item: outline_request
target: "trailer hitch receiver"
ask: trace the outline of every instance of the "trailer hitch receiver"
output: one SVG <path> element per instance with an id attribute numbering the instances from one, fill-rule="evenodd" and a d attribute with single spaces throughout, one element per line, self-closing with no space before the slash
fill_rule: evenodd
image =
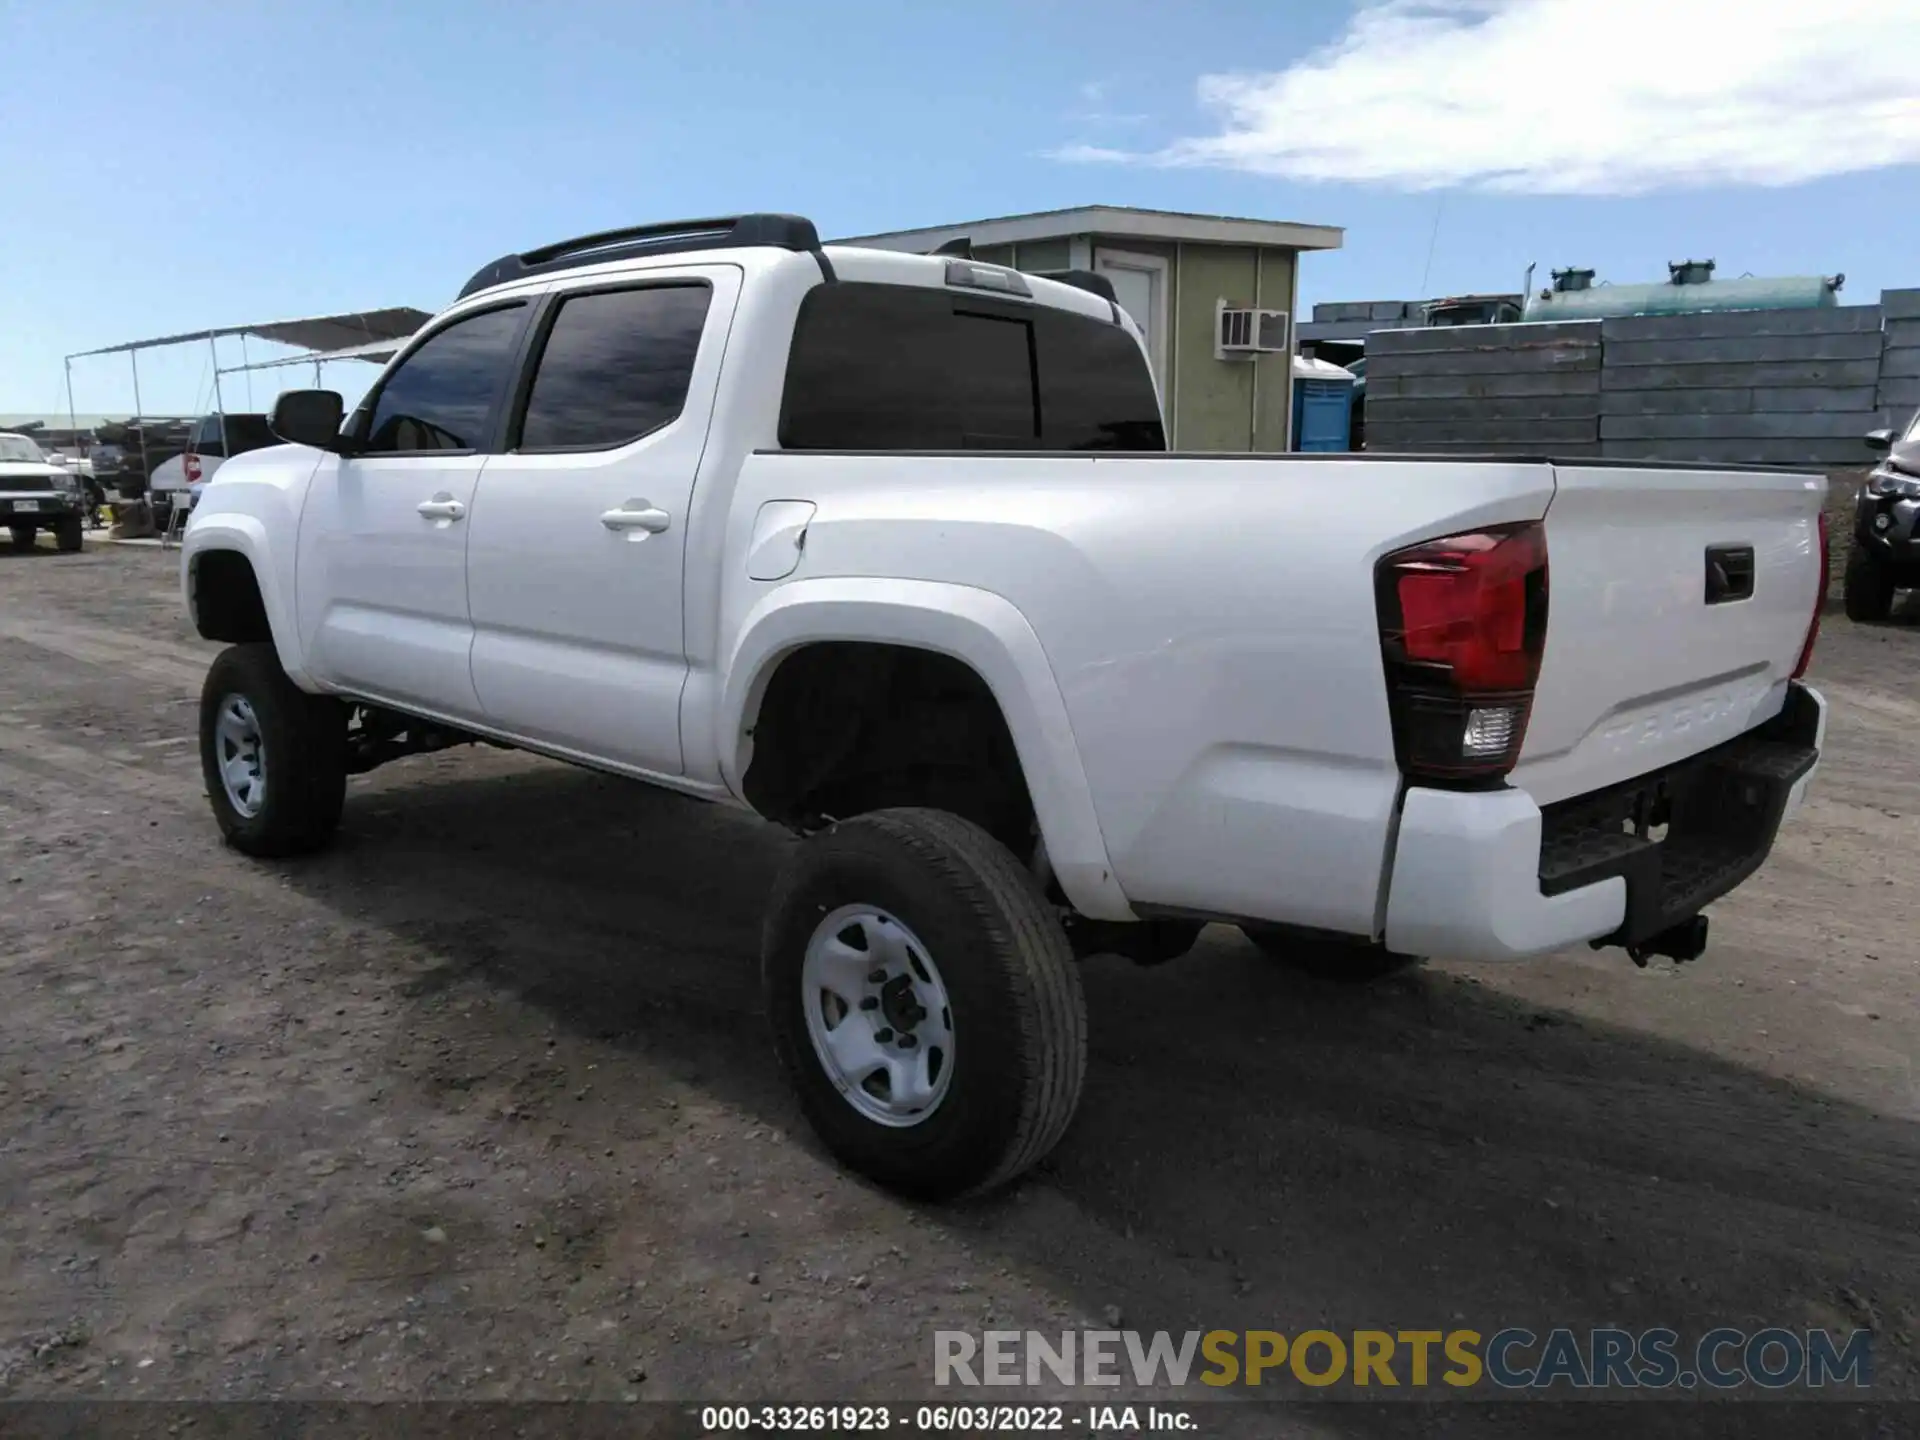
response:
<path id="1" fill-rule="evenodd" d="M 1705 951 L 1710 923 L 1705 915 L 1695 915 L 1652 936 L 1642 943 L 1628 947 L 1629 956 L 1637 966 L 1644 968 L 1652 956 L 1667 956 L 1679 964 L 1697 959 Z"/>

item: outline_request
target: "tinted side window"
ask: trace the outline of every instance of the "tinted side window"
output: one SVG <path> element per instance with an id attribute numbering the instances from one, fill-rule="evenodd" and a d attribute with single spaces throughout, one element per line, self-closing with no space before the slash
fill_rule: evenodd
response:
<path id="1" fill-rule="evenodd" d="M 684 406 L 712 292 L 704 285 L 677 285 L 580 295 L 562 301 L 540 356 L 521 429 L 520 448 L 606 448 L 628 443 L 673 421 Z"/>
<path id="2" fill-rule="evenodd" d="M 790 354 L 780 429 L 781 444 L 791 449 L 1165 449 L 1164 437 L 1146 359 L 1129 335 L 1110 323 L 1040 306 L 996 305 L 949 291 L 851 282 L 817 287 L 803 301 Z"/>
<path id="3" fill-rule="evenodd" d="M 506 370 L 524 307 L 515 305 L 463 318 L 435 334 L 403 361 L 386 380 L 375 400 L 364 447 L 371 452 L 475 449 L 485 443 L 490 415 Z"/>

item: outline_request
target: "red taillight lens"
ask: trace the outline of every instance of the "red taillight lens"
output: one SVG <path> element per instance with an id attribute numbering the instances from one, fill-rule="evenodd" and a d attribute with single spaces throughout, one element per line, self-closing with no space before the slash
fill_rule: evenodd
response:
<path id="1" fill-rule="evenodd" d="M 1392 553 L 1380 562 L 1377 581 L 1381 636 L 1401 769 L 1414 779 L 1448 781 L 1494 778 L 1510 770 L 1518 758 L 1544 647 L 1547 592 L 1547 551 L 1543 525 L 1536 522 L 1446 537 Z"/>
<path id="2" fill-rule="evenodd" d="M 1819 574 L 1810 624 L 1793 675 L 1794 679 L 1803 678 L 1810 665 L 1820 628 L 1820 622 L 1829 583 L 1830 567 L 1830 538 L 1828 517 L 1824 510 L 1818 515 L 1819 559 Z"/>
<path id="3" fill-rule="evenodd" d="M 1532 687 L 1537 674 L 1540 653 L 1527 642 L 1528 582 L 1536 572 L 1544 575 L 1546 554 L 1543 530 L 1537 525 L 1513 531 L 1464 534 L 1425 544 L 1389 556 L 1400 606 L 1401 640 L 1407 660 L 1448 666 L 1455 686 L 1469 690 L 1507 690 Z"/>
<path id="4" fill-rule="evenodd" d="M 198 483 L 201 478 L 201 464 L 199 456 L 191 452 L 187 452 L 183 457 L 183 469 L 186 480 L 190 483 Z"/>

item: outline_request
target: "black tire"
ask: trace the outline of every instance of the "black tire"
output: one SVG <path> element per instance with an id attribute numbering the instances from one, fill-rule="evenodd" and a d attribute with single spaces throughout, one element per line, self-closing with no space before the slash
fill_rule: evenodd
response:
<path id="1" fill-rule="evenodd" d="M 346 777 L 346 710 L 339 700 L 303 693 L 284 675 L 271 642 L 233 645 L 215 658 L 203 687 L 200 711 L 200 745 L 204 781 L 217 824 L 228 843 L 245 854 L 266 858 L 296 855 L 320 849 L 332 839 L 342 813 Z M 263 802 L 251 816 L 236 806 L 222 778 L 218 717 L 230 697 L 241 697 L 252 710 L 259 733 L 258 753 L 265 782 Z"/>
<path id="2" fill-rule="evenodd" d="M 1244 924 L 1240 928 L 1247 939 L 1267 956 L 1316 979 L 1343 984 L 1368 984 L 1421 964 L 1422 957 L 1401 954 L 1366 942 L 1303 936 L 1283 929 Z"/>
<path id="3" fill-rule="evenodd" d="M 1896 588 L 1893 574 L 1889 569 L 1877 563 L 1855 541 L 1850 550 L 1843 578 L 1844 611 L 1848 619 L 1858 622 L 1875 622 L 1887 620 L 1891 612 Z"/>
<path id="4" fill-rule="evenodd" d="M 28 550 L 34 548 L 36 541 L 37 525 L 30 524 L 10 524 L 9 529 L 13 548 L 17 550 Z"/>
<path id="5" fill-rule="evenodd" d="M 1042 1159 L 1064 1134 L 1077 1106 L 1085 1077 L 1087 1024 L 1079 977 L 1062 924 L 1026 869 L 982 828 L 949 813 L 926 809 L 888 809 L 852 819 L 806 841 L 779 884 L 765 925 L 761 975 L 774 1043 L 808 1119 L 829 1150 L 848 1167 L 903 1195 L 939 1200 L 987 1190 L 1011 1180 Z M 948 995 L 954 1056 L 945 1094 L 924 1119 L 892 1127 L 860 1113 L 824 1069 L 808 1028 L 802 975 L 809 939 L 830 912 L 852 904 L 872 906 L 899 921 L 921 941 Z"/>
<path id="6" fill-rule="evenodd" d="M 53 527 L 57 549 L 65 553 L 72 553 L 82 550 L 84 537 L 84 517 L 77 513 L 57 520 Z"/>

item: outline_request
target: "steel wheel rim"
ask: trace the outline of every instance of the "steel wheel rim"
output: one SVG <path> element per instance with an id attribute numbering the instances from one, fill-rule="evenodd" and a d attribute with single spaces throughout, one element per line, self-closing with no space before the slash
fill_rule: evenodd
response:
<path id="1" fill-rule="evenodd" d="M 232 808 L 244 818 L 251 819 L 259 814 L 265 803 L 267 783 L 264 745 L 256 713 L 249 700 L 239 695 L 228 695 L 222 699 L 217 711 L 214 735 L 215 757 L 225 794 Z"/>
<path id="2" fill-rule="evenodd" d="M 947 1097 L 953 1071 L 954 1045 L 950 1000 L 942 978 L 926 947 L 902 921 L 876 906 L 858 904 L 841 907 L 823 917 L 808 940 L 802 968 L 802 1004 L 810 1039 L 824 1074 L 852 1108 L 866 1118 L 889 1128 L 911 1128 L 929 1119 Z"/>

